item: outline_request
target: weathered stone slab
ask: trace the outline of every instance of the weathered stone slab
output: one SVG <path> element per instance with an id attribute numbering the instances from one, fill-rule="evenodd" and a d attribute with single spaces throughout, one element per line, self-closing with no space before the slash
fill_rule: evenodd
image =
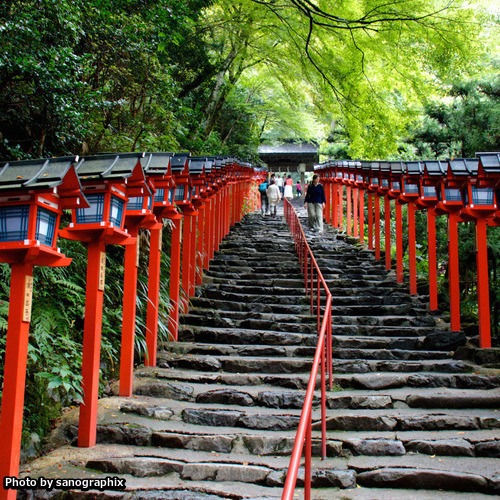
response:
<path id="1" fill-rule="evenodd" d="M 218 410 L 202 409 L 191 408 L 182 410 L 182 418 L 185 422 L 199 425 L 214 426 L 223 426 L 232 427 L 237 425 L 240 418 L 244 413 L 239 411 L 227 410 Z"/>
<path id="2" fill-rule="evenodd" d="M 152 430 L 146 427 L 134 424 L 124 424 L 120 425 L 98 425 L 97 430 L 96 441 L 99 443 L 107 442 L 105 443 L 126 444 L 140 446 L 146 446 L 150 445 Z"/>
<path id="3" fill-rule="evenodd" d="M 199 394 L 196 398 L 196 403 L 209 404 L 240 405 L 241 406 L 254 406 L 254 401 L 250 394 L 232 389 L 216 389 Z"/>
<path id="4" fill-rule="evenodd" d="M 383 468 L 358 474 L 357 479 L 357 483 L 366 487 L 389 488 L 398 488 L 429 489 L 459 491 L 484 491 L 487 486 L 487 480 L 483 477 L 478 475 L 458 472 L 427 469 Z"/>
<path id="5" fill-rule="evenodd" d="M 183 401 L 188 401 L 192 399 L 193 391 L 194 393 L 192 386 L 178 383 L 162 382 L 155 382 L 144 385 L 140 385 L 134 388 L 134 394 L 165 398 Z"/>
<path id="6" fill-rule="evenodd" d="M 199 451 L 227 453 L 231 452 L 236 436 L 216 435 L 193 435 L 164 432 L 152 433 L 152 445 L 161 447 L 170 448 L 189 449 Z"/>
<path id="7" fill-rule="evenodd" d="M 441 415 L 443 414 L 429 414 L 425 415 L 407 416 L 400 417 L 400 424 L 399 428 L 402 430 L 430 430 L 428 431 L 451 429 L 464 429 L 471 430 L 480 428 L 478 419 L 476 417 Z"/>
<path id="8" fill-rule="evenodd" d="M 264 437 L 258 436 L 243 436 L 243 440 L 244 444 L 250 453 L 257 455 L 267 456 L 272 455 L 280 456 L 281 455 L 290 455 L 293 449 L 295 438 L 289 437 L 275 436 L 277 437 L 269 436 Z"/>
<path id="9" fill-rule="evenodd" d="M 264 406 L 274 408 L 281 408 L 285 409 L 290 408 L 295 408 L 299 409 L 303 407 L 305 393 L 269 391 L 265 391 L 258 394 L 257 402 L 260 406 Z M 313 397 L 313 404 L 318 404 L 319 402 L 318 397 Z"/>
<path id="10" fill-rule="evenodd" d="M 500 458 L 500 440 L 494 440 L 478 443 L 475 446 L 475 452 L 477 456 L 489 457 Z"/>
<path id="11" fill-rule="evenodd" d="M 182 462 L 159 458 L 141 457 L 132 457 L 128 458 L 117 458 L 98 460 L 91 460 L 87 462 L 86 467 L 92 469 L 107 473 L 129 474 L 136 477 L 162 476 L 174 472 L 178 473 L 182 471 L 184 465 Z"/>
<path id="12" fill-rule="evenodd" d="M 337 487 L 342 489 L 353 488 L 356 486 L 356 473 L 352 470 L 341 470 L 321 469 L 317 469 L 312 472 L 311 481 L 313 488 L 326 487 Z"/>
<path id="13" fill-rule="evenodd" d="M 254 429 L 262 429 L 275 431 L 296 429 L 299 421 L 299 417 L 291 415 L 258 415 L 243 415 L 238 420 L 238 424 L 243 427 Z"/>
<path id="14" fill-rule="evenodd" d="M 398 440 L 380 439 L 349 439 L 344 441 L 344 444 L 355 454 L 361 455 L 386 456 L 396 456 L 405 454 L 406 450 L 402 442 Z"/>
<path id="15" fill-rule="evenodd" d="M 148 404 L 141 404 L 127 403 L 120 406 L 120 411 L 127 413 L 134 413 L 140 415 L 142 415 L 159 420 L 168 420 L 174 415 L 173 411 L 166 407 L 158 406 L 152 406 Z"/>
<path id="16" fill-rule="evenodd" d="M 390 431 L 395 429 L 398 423 L 396 419 L 391 417 L 379 416 L 369 417 L 371 416 L 358 416 L 354 415 L 350 416 L 342 416 L 330 418 L 327 421 L 327 429 L 332 430 L 336 430 L 365 431 L 369 430 L 386 431 Z M 314 424 L 313 428 L 318 428 L 318 424 Z"/>
<path id="17" fill-rule="evenodd" d="M 327 400 L 328 407 L 332 409 L 350 408 L 353 409 L 379 409 L 392 408 L 393 405 L 391 397 L 386 395 L 370 395 L 348 396 L 340 396 L 330 397 Z"/>
<path id="18" fill-rule="evenodd" d="M 466 456 L 474 456 L 474 446 L 468 441 L 464 439 L 437 439 L 435 440 L 416 440 L 406 443 L 406 448 L 411 451 L 432 455 Z"/>

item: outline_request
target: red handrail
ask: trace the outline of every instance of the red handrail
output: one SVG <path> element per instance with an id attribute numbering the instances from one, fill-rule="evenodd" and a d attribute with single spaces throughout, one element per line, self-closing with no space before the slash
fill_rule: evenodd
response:
<path id="1" fill-rule="evenodd" d="M 329 388 L 332 389 L 332 341 L 331 310 L 332 296 L 308 244 L 297 214 L 289 200 L 285 199 L 284 204 L 284 214 L 293 236 L 296 249 L 304 276 L 306 293 L 311 293 L 311 315 L 314 311 L 314 280 L 316 276 L 316 305 L 318 336 L 318 340 L 298 428 L 282 496 L 282 500 L 292 500 L 294 492 L 305 440 L 306 444 L 305 459 L 304 499 L 310 500 L 311 486 L 312 405 L 319 367 L 321 366 L 321 403 L 322 459 L 326 458 L 326 370 L 328 370 L 329 380 Z M 322 290 L 326 297 L 322 320 L 320 321 L 321 311 L 320 302 Z M 325 368 L 325 356 L 327 362 Z"/>

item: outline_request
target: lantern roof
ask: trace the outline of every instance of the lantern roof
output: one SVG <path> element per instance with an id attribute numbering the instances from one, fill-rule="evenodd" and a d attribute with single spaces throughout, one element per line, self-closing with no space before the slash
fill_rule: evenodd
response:
<path id="1" fill-rule="evenodd" d="M 422 162 L 418 161 L 406 161 L 405 163 L 406 169 L 406 173 L 409 175 L 419 175 L 423 173 L 425 168 Z"/>
<path id="2" fill-rule="evenodd" d="M 88 203 L 82 191 L 80 180 L 76 174 L 74 164 L 79 161 L 79 156 L 69 156 L 56 158 L 29 160 L 11 161 L 0 164 L 0 192 L 26 190 L 39 190 L 52 191 L 55 187 L 61 199 L 61 208 L 87 207 Z"/>
<path id="3" fill-rule="evenodd" d="M 212 159 L 206 159 L 205 162 L 205 173 L 210 173 L 212 170 L 214 162 Z"/>
<path id="4" fill-rule="evenodd" d="M 185 175 L 189 174 L 189 167 L 190 157 L 189 159 L 190 153 L 188 152 L 184 152 L 180 153 L 175 153 L 171 158 L 171 169 L 172 173 L 178 175 L 185 174 Z"/>
<path id="5" fill-rule="evenodd" d="M 383 161 L 385 162 L 379 162 L 379 168 L 381 173 L 389 173 L 390 171 L 390 166 L 389 162 Z"/>
<path id="6" fill-rule="evenodd" d="M 449 170 L 448 172 L 455 176 L 468 176 L 477 172 L 479 161 L 478 159 L 465 159 L 452 159 L 448 161 L 449 166 Z"/>
<path id="7" fill-rule="evenodd" d="M 444 176 L 446 172 L 446 168 L 440 160 L 427 160 L 423 162 L 424 164 L 424 169 L 425 173 L 429 176 Z"/>
<path id="8" fill-rule="evenodd" d="M 0 190 L 39 189 L 47 189 L 49 190 L 62 184 L 64 178 L 74 163 L 78 161 L 78 156 L 30 160 L 11 161 L 0 163 Z"/>
<path id="9" fill-rule="evenodd" d="M 173 155 L 173 153 L 165 152 L 157 152 L 153 153 L 145 153 L 145 156 L 140 160 L 146 175 L 171 175 L 170 164 L 171 158 Z"/>
<path id="10" fill-rule="evenodd" d="M 403 173 L 403 165 L 401 161 L 391 161 L 389 163 L 391 174 L 395 175 L 399 175 Z"/>
<path id="11" fill-rule="evenodd" d="M 204 174 L 204 168 L 206 161 L 205 162 L 205 157 L 192 157 L 190 158 L 189 167 L 189 171 L 190 175 L 200 175 Z"/>
<path id="12" fill-rule="evenodd" d="M 122 180 L 132 176 L 138 164 L 140 165 L 140 159 L 144 157 L 144 153 L 134 153 L 107 154 L 108 153 L 85 157 L 83 157 L 76 167 L 77 172 L 81 180 L 91 180 L 95 179 L 108 180 Z"/>
<path id="13" fill-rule="evenodd" d="M 475 154 L 479 159 L 482 170 L 487 174 L 500 174 L 500 153 L 496 152 L 479 152 Z"/>

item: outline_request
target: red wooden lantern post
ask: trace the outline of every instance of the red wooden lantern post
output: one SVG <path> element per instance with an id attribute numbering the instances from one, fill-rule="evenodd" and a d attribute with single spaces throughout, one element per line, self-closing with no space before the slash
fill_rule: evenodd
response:
<path id="1" fill-rule="evenodd" d="M 192 240 L 193 247 L 195 251 L 195 261 L 192 268 L 192 275 L 190 279 L 191 287 L 190 292 L 190 296 L 194 296 L 195 284 L 201 284 L 203 271 L 203 264 L 202 257 L 204 249 L 203 247 L 204 241 L 204 234 L 206 230 L 205 223 L 206 196 L 205 194 L 206 188 L 205 165 L 206 161 L 204 157 L 192 157 L 189 166 L 189 171 L 193 186 L 192 190 L 191 201 L 195 209 L 198 213 L 196 217 L 197 223 L 197 232 L 194 233 L 194 240 Z"/>
<path id="2" fill-rule="evenodd" d="M 336 177 L 335 166 L 335 162 L 331 161 L 326 162 L 326 167 L 329 171 L 330 193 L 330 204 L 331 208 L 329 209 L 330 213 L 330 223 L 335 229 L 338 225 L 338 192 L 337 183 L 335 177 Z"/>
<path id="3" fill-rule="evenodd" d="M 367 189 L 369 192 L 368 198 L 369 234 L 369 244 L 374 240 L 373 247 L 375 250 L 375 258 L 378 262 L 381 258 L 380 243 L 380 197 L 379 190 L 380 186 L 379 171 L 379 162 L 370 162 L 368 168 Z"/>
<path id="4" fill-rule="evenodd" d="M 360 229 L 363 239 L 363 243 L 365 234 L 364 227 L 365 218 L 364 211 L 364 193 L 366 190 L 367 196 L 367 200 L 368 232 L 367 230 L 368 250 L 374 250 L 373 241 L 373 235 L 374 237 L 373 226 L 374 220 L 373 193 L 370 189 L 371 180 L 370 176 L 371 170 L 371 162 L 367 161 L 361 161 L 361 175 L 363 180 L 362 184 L 363 194 L 363 202 L 360 211 L 362 214 L 363 230 Z"/>
<path id="5" fill-rule="evenodd" d="M 467 182 L 464 200 L 465 207 L 461 213 L 464 218 L 469 218 L 476 221 L 476 250 L 479 334 L 480 348 L 491 348 L 491 331 L 489 289 L 489 279 L 487 241 L 487 221 L 493 219 L 492 224 L 496 223 L 494 216 L 498 209 L 498 205 L 495 191 L 500 180 L 500 153 L 477 153 L 478 161 L 466 160 L 467 167 L 475 177 L 469 177 Z"/>
<path id="6" fill-rule="evenodd" d="M 338 162 L 337 165 L 338 192 L 339 208 L 339 230 L 343 231 L 344 221 L 344 174 L 345 176 L 344 167 L 347 166 L 343 164 L 347 162 Z"/>
<path id="7" fill-rule="evenodd" d="M 33 283 L 33 267 L 37 265 L 53 267 L 70 265 L 71 259 L 65 257 L 57 248 L 58 228 L 62 210 L 82 206 L 88 206 L 73 166 L 75 157 L 10 162 L 0 165 L 0 261 L 11 265 L 11 278 L 8 321 L 0 421 L 0 477 L 18 476 L 21 442 L 27 359 L 28 343 Z M 16 498 L 16 490 L 6 490 L 0 485 L 0 496 L 2 500 Z"/>
<path id="8" fill-rule="evenodd" d="M 119 395 L 126 397 L 132 396 L 133 382 L 134 352 L 136 317 L 137 285 L 137 274 L 139 262 L 139 245 L 138 236 L 140 228 L 149 229 L 154 229 L 162 225 L 157 222 L 152 210 L 152 206 L 155 190 L 152 181 L 145 182 L 144 173 L 141 177 L 127 183 L 127 193 L 129 197 L 126 205 L 124 226 L 133 239 L 133 243 L 125 246 L 124 273 L 123 302 L 121 348 L 120 363 Z M 145 159 L 143 155 L 142 161 Z"/>
<path id="9" fill-rule="evenodd" d="M 359 203 L 359 211 L 357 217 L 355 214 L 355 221 L 359 216 L 359 232 L 354 236 L 359 237 L 360 244 L 364 244 L 364 200 L 365 180 L 363 174 L 363 167 L 362 162 L 356 162 L 355 184 L 356 188 L 356 192 L 360 194 L 357 195 L 358 200 L 354 202 L 357 210 Z"/>
<path id="10" fill-rule="evenodd" d="M 390 188 L 390 168 L 388 162 L 379 162 L 379 185 L 378 192 L 379 196 L 384 196 L 385 233 L 385 256 L 386 270 L 391 270 L 391 214 L 390 199 L 387 195 Z"/>
<path id="11" fill-rule="evenodd" d="M 145 366 L 156 366 L 158 329 L 161 257 L 163 219 L 170 219 L 175 226 L 176 220 L 179 227 L 181 218 L 172 202 L 175 188 L 171 173 L 170 164 L 171 153 L 149 153 L 141 160 L 148 181 L 152 182 L 155 190 L 152 209 L 159 223 L 149 228 L 150 234 L 150 245 L 148 283 L 148 297 L 146 327 L 146 353 Z M 172 235 L 171 244 L 170 291 L 170 299 L 176 298 L 176 292 L 178 305 L 180 262 L 180 240 Z M 170 312 L 175 318 L 170 327 L 169 332 L 174 339 L 177 335 L 178 306 L 175 311 Z"/>
<path id="12" fill-rule="evenodd" d="M 208 270 L 210 258 L 213 258 L 214 238 L 214 211 L 216 191 L 216 184 L 214 180 L 215 176 L 215 165 L 213 159 L 207 159 L 205 165 L 206 187 L 206 207 L 205 224 L 206 226 L 204 248 L 205 248 L 204 261 L 204 268 Z"/>
<path id="13" fill-rule="evenodd" d="M 418 208 L 427 209 L 428 242 L 429 282 L 430 311 L 438 310 L 437 268 L 436 247 L 436 228 L 435 219 L 437 214 L 435 208 L 439 201 L 438 194 L 440 194 L 441 184 L 446 171 L 439 160 L 433 161 L 425 161 L 423 164 L 423 175 L 420 181 L 420 196 L 417 202 Z"/>
<path id="14" fill-rule="evenodd" d="M 346 232 L 349 237 L 352 235 L 352 199 L 350 169 L 350 162 L 344 161 L 343 163 L 344 171 L 344 175 L 343 182 L 346 186 L 346 225 L 347 223 Z"/>
<path id="15" fill-rule="evenodd" d="M 401 192 L 401 183 L 402 167 L 401 162 L 396 162 L 389 162 L 390 172 L 390 188 L 386 196 L 386 198 L 395 200 L 396 224 L 396 275 L 398 283 L 403 283 L 403 236 L 402 213 L 402 207 L 398 200 Z"/>
<path id="16" fill-rule="evenodd" d="M 190 161 L 188 153 L 177 153 L 171 159 L 171 171 L 176 185 L 174 197 L 173 201 L 180 209 L 184 218 L 182 232 L 182 253 L 181 278 L 182 288 L 184 292 L 184 300 L 181 299 L 180 306 L 180 310 L 184 313 L 188 312 L 189 306 L 190 278 L 194 275 L 191 268 L 194 266 L 194 248 L 192 242 L 192 233 L 197 231 L 196 230 L 194 217 L 198 214 L 191 202 L 192 185 L 189 173 L 189 167 Z"/>
<path id="17" fill-rule="evenodd" d="M 90 208 L 72 210 L 72 221 L 69 226 L 61 231 L 61 236 L 69 239 L 87 242 L 88 258 L 82 365 L 83 402 L 80 407 L 79 432 L 78 446 L 83 447 L 92 447 L 96 441 L 96 431 L 101 337 L 103 297 L 105 278 L 106 255 L 105 248 L 106 244 L 128 245 L 136 242 L 124 228 L 124 214 L 129 193 L 135 195 L 141 190 L 140 185 L 144 180 L 139 154 L 132 153 L 120 155 L 103 155 L 85 158 L 77 167 L 77 172 L 82 182 Z M 131 183 L 131 193 L 127 189 L 127 182 Z"/>
<path id="18" fill-rule="evenodd" d="M 399 198 L 399 203 L 408 203 L 408 232 L 409 272 L 410 293 L 413 295 L 417 294 L 416 250 L 415 210 L 415 204 L 419 197 L 419 186 L 422 170 L 420 166 L 420 162 L 406 162 L 402 179 L 401 194 Z"/>
<path id="19" fill-rule="evenodd" d="M 327 224 L 331 224 L 332 220 L 332 192 L 331 173 L 327 163 L 319 166 L 319 175 L 321 176 L 320 181 L 324 187 L 326 201 L 325 220 Z"/>
<path id="20" fill-rule="evenodd" d="M 460 331 L 461 327 L 460 318 L 460 295 L 459 272 L 458 237 L 458 223 L 461 219 L 460 212 L 464 208 L 461 190 L 467 182 L 467 178 L 471 172 L 467 169 L 465 160 L 451 160 L 448 164 L 446 171 L 446 177 L 443 177 L 439 187 L 438 198 L 440 200 L 436 206 L 436 212 L 439 214 L 448 214 L 448 235 L 449 239 L 448 250 L 449 255 L 448 268 L 451 326 L 451 331 Z"/>
<path id="21" fill-rule="evenodd" d="M 333 179 L 332 177 L 333 185 L 333 227 L 337 229 L 341 228 L 342 213 L 341 204 L 342 195 L 341 191 L 342 181 L 342 172 L 337 162 L 331 162 L 333 169 Z"/>

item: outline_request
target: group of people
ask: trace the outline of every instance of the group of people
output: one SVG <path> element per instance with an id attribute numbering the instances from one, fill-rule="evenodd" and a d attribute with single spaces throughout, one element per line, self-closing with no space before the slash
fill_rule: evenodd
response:
<path id="1" fill-rule="evenodd" d="M 269 181 L 266 180 L 259 185 L 259 190 L 261 201 L 261 212 L 263 216 L 267 214 L 273 217 L 277 217 L 277 207 L 282 198 L 293 199 L 293 180 L 289 174 L 284 182 L 280 175 L 271 174 Z M 311 182 L 306 188 L 306 192 L 304 202 L 304 206 L 307 210 L 308 216 L 308 226 L 312 231 L 321 233 L 323 230 L 323 211 L 326 205 L 326 199 L 323 187 L 319 182 L 319 175 L 314 174 Z M 301 184 L 297 181 L 297 197 L 301 197 Z"/>

